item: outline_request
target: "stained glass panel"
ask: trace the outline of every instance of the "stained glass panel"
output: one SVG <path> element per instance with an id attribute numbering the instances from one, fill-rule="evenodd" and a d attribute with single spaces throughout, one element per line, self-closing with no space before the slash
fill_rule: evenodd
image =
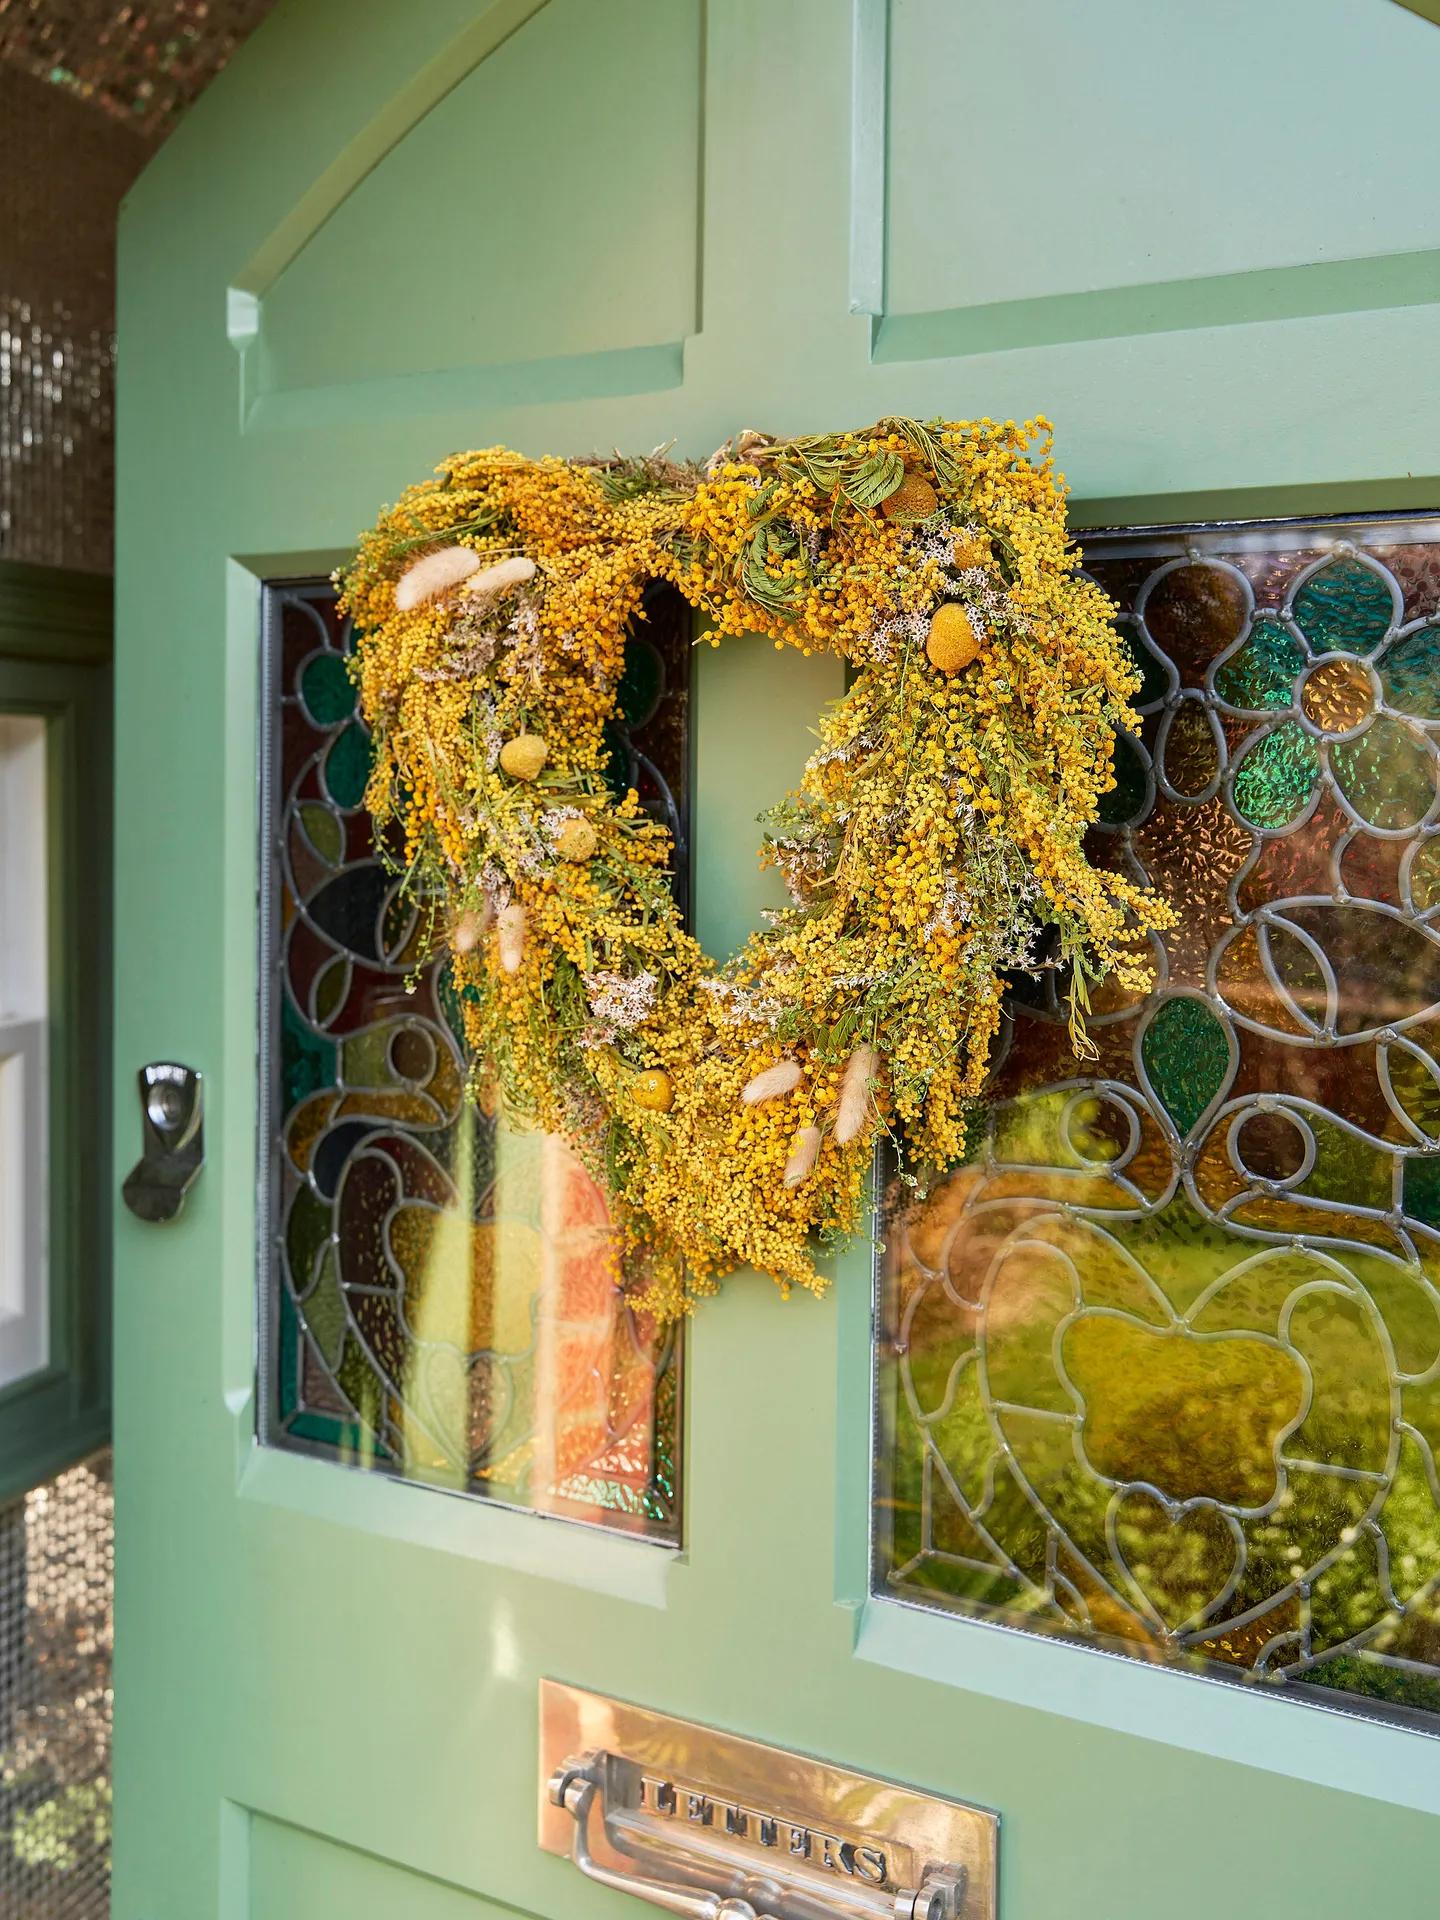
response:
<path id="1" fill-rule="evenodd" d="M 670 1540 L 678 1539 L 679 1339 L 633 1307 L 617 1284 L 605 1200 L 561 1140 L 507 1130 L 495 1113 L 482 1065 L 465 1060 L 446 964 L 427 955 L 427 929 L 401 895 L 394 858 L 362 806 L 371 750 L 347 666 L 353 638 L 327 583 L 267 590 L 266 881 L 268 904 L 264 1093 L 270 1121 L 262 1397 L 267 1442 L 526 1508 Z M 675 834 L 677 886 L 687 871 L 689 616 L 676 595 L 653 594 L 631 639 L 611 766 Z"/>
<path id="2" fill-rule="evenodd" d="M 1114 597 L 1143 682 L 1138 737 L 1122 742 L 1092 856 L 1166 892 L 1180 923 L 1153 943 L 1157 984 L 1144 997 L 1104 988 L 1090 1026 L 1099 1056 L 1082 1064 L 1069 1049 L 1058 973 L 1017 980 L 969 1158 L 922 1190 L 898 1172 L 888 1186 L 881 1284 L 875 1589 L 892 1597 L 1433 1726 L 1440 1707 L 1440 1039 L 1440 521 L 1391 520 L 1112 533 L 1083 539 L 1087 567 Z"/>

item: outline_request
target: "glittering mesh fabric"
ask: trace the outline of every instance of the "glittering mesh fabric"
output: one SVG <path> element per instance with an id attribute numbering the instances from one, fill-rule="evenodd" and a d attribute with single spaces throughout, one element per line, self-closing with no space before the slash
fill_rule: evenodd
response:
<path id="1" fill-rule="evenodd" d="M 102 1452 L 0 1511 L 0 1914 L 7 1920 L 102 1920 L 109 1914 L 110 1785 L 113 1511 L 109 1454 Z"/>
<path id="2" fill-rule="evenodd" d="M 156 137 L 164 136 L 274 4 L 272 0 L 158 0 L 151 6 L 120 4 L 115 0 L 0 0 L 0 56 L 41 79 L 55 82 Z"/>
<path id="3" fill-rule="evenodd" d="M 109 328 L 76 328 L 59 302 L 46 309 L 0 291 L 0 557 L 95 572 L 109 571 L 112 555 L 114 342 Z"/>
<path id="4" fill-rule="evenodd" d="M 113 473 L 114 229 L 121 198 L 158 144 L 273 4 L 269 0 L 164 0 L 146 8 L 108 0 L 0 0 L 0 558 L 99 573 L 112 568 Z"/>

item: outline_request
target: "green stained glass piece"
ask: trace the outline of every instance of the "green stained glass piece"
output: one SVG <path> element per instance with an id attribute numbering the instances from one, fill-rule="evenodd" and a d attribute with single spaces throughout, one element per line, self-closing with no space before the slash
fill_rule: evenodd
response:
<path id="1" fill-rule="evenodd" d="M 1409 881 L 1413 903 L 1416 911 L 1423 914 L 1440 904 L 1440 836 L 1421 843 L 1410 864 Z"/>
<path id="2" fill-rule="evenodd" d="M 1381 716 L 1361 737 L 1331 745 L 1330 762 L 1337 784 L 1361 818 L 1382 829 L 1399 829 L 1418 824 L 1434 802 L 1434 762 L 1425 745 L 1404 724 Z"/>
<path id="3" fill-rule="evenodd" d="M 307 803 L 300 806 L 299 813 L 304 832 L 311 845 L 325 863 L 331 866 L 339 866 L 344 856 L 344 838 L 340 821 L 330 809 L 317 803 Z"/>
<path id="4" fill-rule="evenodd" d="M 1187 1135 L 1224 1086 L 1230 1070 L 1229 1038 L 1222 1022 L 1202 1000 L 1177 996 L 1162 1003 L 1147 1026 L 1142 1045 L 1142 1057 L 1150 1083 L 1180 1135 Z"/>
<path id="5" fill-rule="evenodd" d="M 342 1068 L 347 1087 L 388 1088 L 395 1085 L 395 1076 L 390 1066 L 389 1055 L 394 1029 L 387 1024 L 369 1029 L 343 1041 Z"/>
<path id="6" fill-rule="evenodd" d="M 1104 824 L 1118 826 L 1133 821 L 1145 807 L 1147 789 L 1146 770 L 1135 745 L 1121 733 L 1116 735 L 1114 757 L 1115 786 L 1099 798 L 1099 818 Z"/>
<path id="7" fill-rule="evenodd" d="M 1150 647 L 1135 632 L 1122 632 L 1121 637 L 1132 667 L 1141 677 L 1141 685 L 1137 693 L 1131 696 L 1131 705 L 1143 709 L 1161 700 L 1167 692 L 1168 682 L 1163 664 Z"/>
<path id="8" fill-rule="evenodd" d="M 1378 1519 L 1388 1547 L 1392 1587 L 1403 1605 L 1440 1574 L 1440 1518 L 1430 1490 L 1424 1457 L 1417 1442 L 1408 1435 L 1402 1439 L 1394 1482 Z"/>
<path id="9" fill-rule="evenodd" d="M 314 1277 L 317 1255 L 332 1231 L 332 1210 L 309 1186 L 301 1186 L 295 1195 L 286 1225 L 286 1248 L 291 1282 L 298 1294 L 305 1295 Z"/>
<path id="10" fill-rule="evenodd" d="M 631 637 L 625 648 L 621 678 L 616 691 L 616 706 L 624 721 L 632 728 L 643 726 L 653 715 L 665 690 L 664 662 L 657 649 L 647 641 Z"/>
<path id="11" fill-rule="evenodd" d="M 1297 722 L 1287 721 L 1277 724 L 1246 752 L 1234 779 L 1234 802 L 1237 812 L 1252 825 L 1273 830 L 1289 824 L 1302 812 L 1312 796 L 1319 771 L 1316 747 Z"/>
<path id="12" fill-rule="evenodd" d="M 1386 654 L 1380 673 L 1387 703 L 1420 719 L 1440 719 L 1440 626 L 1432 625 L 1401 641 Z"/>
<path id="13" fill-rule="evenodd" d="M 1257 619 L 1244 645 L 1215 671 L 1214 690 L 1221 700 L 1238 709 L 1260 711 L 1291 706 L 1295 680 L 1306 664 L 1305 653 L 1292 634 L 1275 620 Z"/>
<path id="14" fill-rule="evenodd" d="M 281 1073 L 285 1113 L 289 1114 L 305 1096 L 336 1084 L 336 1049 L 333 1042 L 314 1033 L 300 1018 L 289 998 L 282 998 Z"/>
<path id="15" fill-rule="evenodd" d="M 1371 1661 L 1358 1654 L 1351 1654 L 1325 1661 L 1307 1670 L 1303 1677 L 1307 1684 L 1323 1686 L 1394 1706 L 1417 1708 L 1431 1712 L 1440 1711 L 1440 1681 L 1424 1674 Z"/>
<path id="16" fill-rule="evenodd" d="M 316 1014 L 320 1023 L 328 1023 L 341 1004 L 350 973 L 350 965 L 347 958 L 342 955 L 336 957 L 324 970 L 317 980 L 314 996 Z"/>
<path id="17" fill-rule="evenodd" d="M 335 740 L 325 760 L 325 783 L 331 798 L 339 807 L 355 810 L 362 805 L 371 767 L 371 740 L 364 728 L 357 723 L 347 727 Z"/>
<path id="18" fill-rule="evenodd" d="M 319 728 L 338 725 L 352 717 L 356 707 L 357 690 L 350 676 L 344 657 L 331 651 L 314 655 L 305 665 L 301 674 L 300 691 L 310 718 Z"/>
<path id="19" fill-rule="evenodd" d="M 385 1401 L 384 1386 L 377 1372 L 356 1341 L 350 1338 L 346 1343 L 336 1374 L 337 1382 L 367 1428 L 378 1428 Z"/>
<path id="20" fill-rule="evenodd" d="M 288 1289 L 282 1285 L 278 1292 L 278 1329 L 279 1357 L 278 1376 L 279 1410 L 282 1418 L 290 1416 L 298 1404 L 299 1332 L 298 1316 Z"/>
<path id="21" fill-rule="evenodd" d="M 346 1309 L 340 1292 L 337 1255 L 333 1245 L 326 1252 L 321 1262 L 319 1277 L 314 1288 L 304 1304 L 305 1321 L 311 1336 L 327 1363 L 332 1367 L 337 1363 L 342 1349 L 347 1323 Z"/>
<path id="22" fill-rule="evenodd" d="M 1315 1147 L 1315 1163 L 1300 1188 L 1303 1192 L 1334 1201 L 1359 1205 L 1383 1211 L 1391 1207 L 1392 1163 L 1388 1150 L 1377 1148 L 1316 1114 L 1307 1115 Z"/>
<path id="23" fill-rule="evenodd" d="M 1411 1217 L 1432 1226 L 1440 1226 L 1440 1155 L 1411 1156 L 1405 1163 L 1403 1193 L 1404 1212 Z"/>
<path id="24" fill-rule="evenodd" d="M 1343 650 L 1355 653 L 1369 653 L 1384 637 L 1392 621 L 1394 605 L 1389 585 L 1375 570 L 1356 559 L 1346 558 L 1328 564 L 1310 578 L 1295 596 L 1291 614 L 1315 653 Z"/>

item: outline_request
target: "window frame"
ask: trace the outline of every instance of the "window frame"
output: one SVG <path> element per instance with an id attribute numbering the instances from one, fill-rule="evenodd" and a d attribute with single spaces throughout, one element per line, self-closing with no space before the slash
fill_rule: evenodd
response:
<path id="1" fill-rule="evenodd" d="M 0 712 L 38 716 L 46 721 L 49 1113 L 48 1228 L 49 1357 L 46 1365 L 0 1389 L 0 1505 L 64 1470 L 108 1442 L 111 1422 L 110 1197 L 112 870 L 112 599 L 110 578 L 0 560 Z"/>

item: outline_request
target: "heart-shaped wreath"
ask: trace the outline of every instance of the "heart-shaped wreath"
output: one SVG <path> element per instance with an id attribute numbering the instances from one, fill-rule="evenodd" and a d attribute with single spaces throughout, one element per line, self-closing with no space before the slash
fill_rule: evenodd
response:
<path id="1" fill-rule="evenodd" d="M 673 1315 L 740 1264 L 818 1291 L 811 1240 L 854 1231 L 877 1127 L 902 1132 L 911 1166 L 954 1165 L 986 1074 L 1008 972 L 1064 968 L 1076 1054 L 1084 1058 L 1088 986 L 1113 971 L 1127 988 L 1149 985 L 1146 932 L 1171 923 L 1167 906 L 1122 873 L 1091 864 L 1083 840 L 1112 777 L 1114 730 L 1139 724 L 1126 702 L 1139 685 L 1103 592 L 1077 570 L 1045 423 L 949 423 L 890 418 L 865 431 L 780 441 L 748 432 L 700 467 L 665 457 L 533 461 L 502 449 L 456 455 L 379 519 L 342 583 L 358 634 L 357 673 L 377 751 L 367 804 L 403 827 L 406 882 L 449 951 L 473 1073 L 514 1121 L 563 1132 L 603 1184 L 649 1306 Z M 781 871 L 794 901 L 721 968 L 685 932 L 667 880 L 671 836 L 606 777 L 627 633 L 651 581 L 669 581 L 707 617 L 710 643 L 745 631 L 847 658 L 854 680 L 828 712 L 799 789 L 765 818 L 764 859 Z"/>

